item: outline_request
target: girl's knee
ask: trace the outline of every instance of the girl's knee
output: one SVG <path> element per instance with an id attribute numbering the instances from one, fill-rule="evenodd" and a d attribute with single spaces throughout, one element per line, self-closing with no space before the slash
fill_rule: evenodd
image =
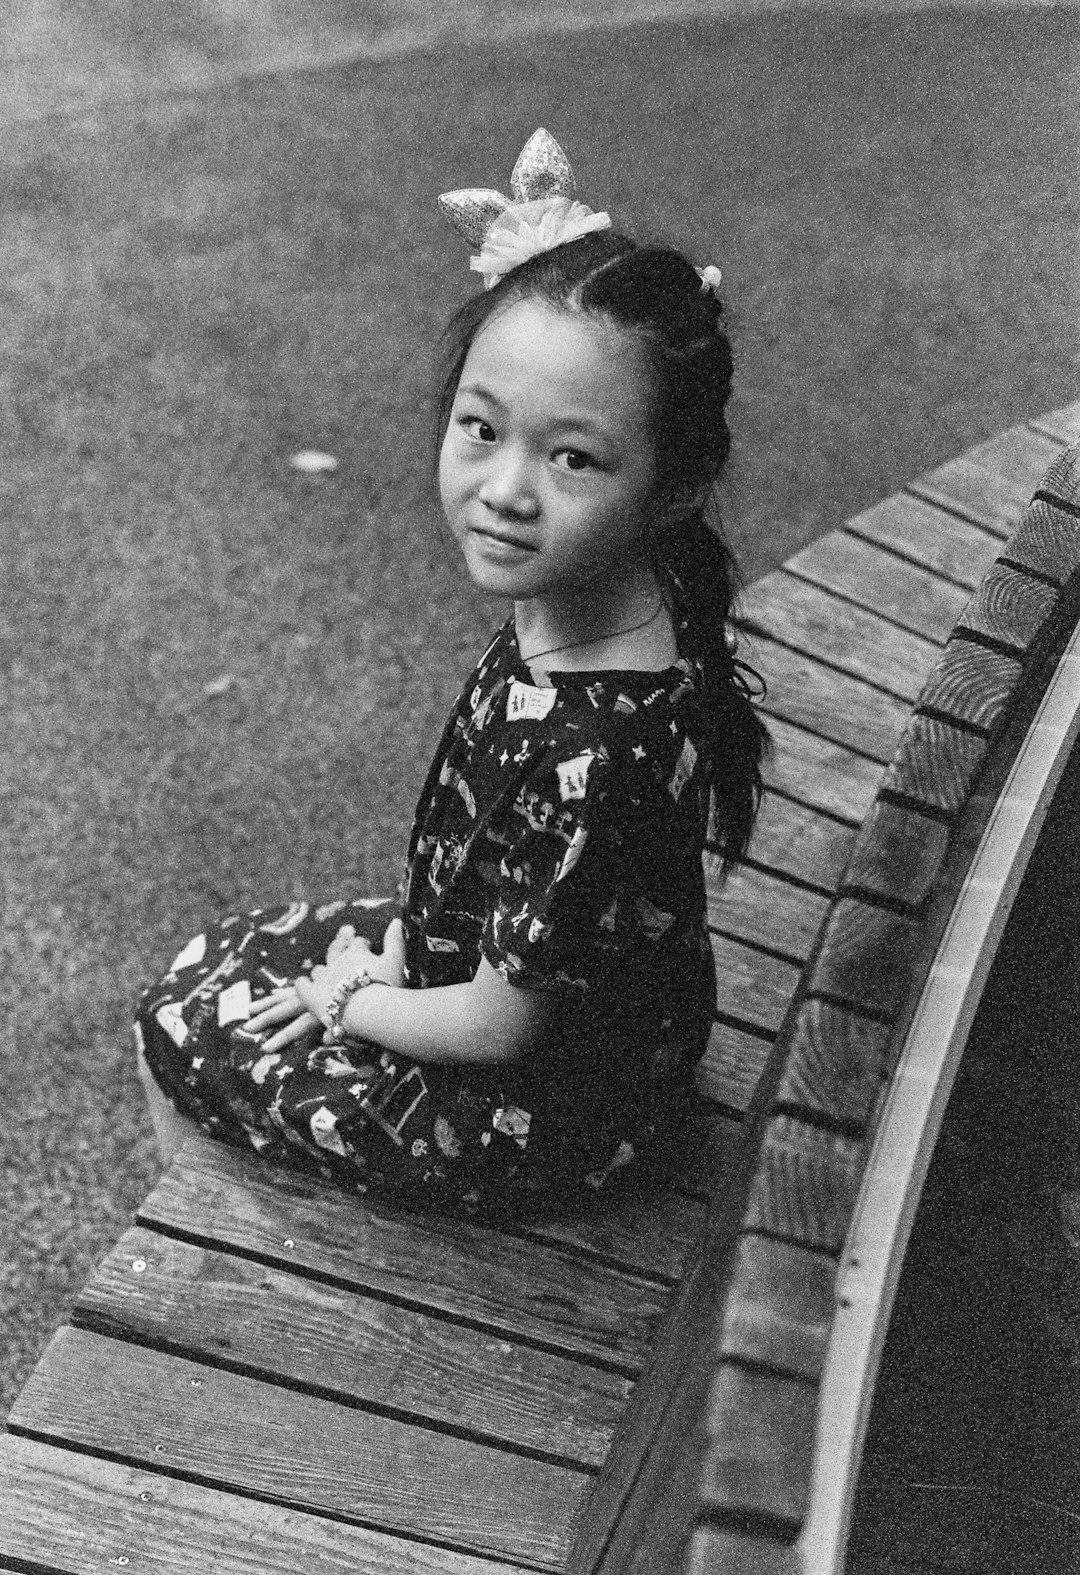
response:
<path id="1" fill-rule="evenodd" d="M 192 1124 L 179 1114 L 171 1101 L 158 1084 L 147 1061 L 140 1031 L 136 1026 L 136 1061 L 138 1074 L 145 1094 L 157 1145 L 162 1164 L 167 1166 L 192 1130 Z"/>

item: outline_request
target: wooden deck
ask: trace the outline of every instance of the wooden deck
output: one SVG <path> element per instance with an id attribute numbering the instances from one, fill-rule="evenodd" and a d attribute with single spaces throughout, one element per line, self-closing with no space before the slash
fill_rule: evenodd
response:
<path id="1" fill-rule="evenodd" d="M 194 1136 L 84 1290 L 17 1401 L 0 1444 L 0 1569 L 41 1572 L 346 1570 L 358 1575 L 497 1575 L 515 1568 L 603 1575 L 684 1569 L 685 1532 L 645 1527 L 656 1488 L 717 1504 L 717 1524 L 696 1533 L 685 1569 L 752 1571 L 772 1529 L 786 1548 L 803 1517 L 817 1393 L 837 1269 L 888 1049 L 889 970 L 873 981 L 821 977 L 801 1019 L 802 1051 L 779 1062 L 772 1050 L 829 926 L 869 922 L 855 898 L 832 901 L 925 680 L 1049 465 L 1080 432 L 1080 404 L 1008 432 L 934 471 L 806 549 L 749 589 L 742 613 L 745 655 L 767 675 L 775 754 L 749 863 L 709 899 L 719 986 L 718 1017 L 701 1071 L 698 1122 L 662 1197 L 516 1233 L 422 1217 L 377 1200 L 362 1202 Z M 1056 590 L 1031 566 L 1001 594 L 1001 616 L 1034 617 Z M 741 1434 L 701 1454 L 703 1394 L 719 1415 L 748 1418 Z M 862 886 L 882 879 L 888 944 L 903 953 L 907 931 L 879 869 L 863 871 Z M 835 1056 L 853 989 L 863 1013 L 859 1055 Z M 729 1180 L 749 1150 L 760 1156 L 735 1220 L 726 1203 Z M 928 882 L 949 833 L 946 812 L 921 829 Z M 1008 674 L 1019 662 L 999 630 L 981 635 L 985 658 Z M 720 1375 L 707 1331 L 722 1293 L 728 1298 Z M 951 744 L 974 755 L 987 733 L 974 713 Z M 941 681 L 954 695 L 970 692 L 961 650 Z M 781 1369 L 773 1356 L 778 1321 L 789 1332 Z M 731 1250 L 701 1254 L 725 1230 Z M 928 731 L 940 726 L 933 706 L 919 716 Z"/>

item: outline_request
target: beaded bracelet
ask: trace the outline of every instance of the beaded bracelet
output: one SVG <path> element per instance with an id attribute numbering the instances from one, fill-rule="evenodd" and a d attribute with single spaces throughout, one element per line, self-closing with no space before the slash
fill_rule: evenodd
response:
<path id="1" fill-rule="evenodd" d="M 372 984 L 373 980 L 365 968 L 360 970 L 340 981 L 330 996 L 326 1009 L 326 1024 L 329 1039 L 336 1044 L 342 1043 L 346 1036 L 342 1018 L 348 1002 L 357 991 Z"/>

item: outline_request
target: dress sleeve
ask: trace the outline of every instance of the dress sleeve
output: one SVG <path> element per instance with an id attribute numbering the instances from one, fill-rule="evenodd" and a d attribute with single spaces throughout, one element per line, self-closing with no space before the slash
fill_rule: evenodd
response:
<path id="1" fill-rule="evenodd" d="M 597 990 L 617 957 L 625 965 L 627 949 L 643 938 L 657 938 L 675 921 L 643 893 L 647 849 L 663 842 L 663 830 L 655 824 L 657 798 L 643 773 L 627 772 L 626 761 L 614 761 L 603 743 L 581 748 L 554 750 L 544 757 L 522 785 L 501 829 L 503 851 L 481 938 L 482 955 L 511 983 L 542 989 Z"/>

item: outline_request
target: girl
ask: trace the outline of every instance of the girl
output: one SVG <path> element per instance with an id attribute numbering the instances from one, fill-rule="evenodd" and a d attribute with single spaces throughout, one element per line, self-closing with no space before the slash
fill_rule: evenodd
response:
<path id="1" fill-rule="evenodd" d="M 710 817 L 727 867 L 744 853 L 757 803 L 765 734 L 731 650 L 732 556 L 706 514 L 730 444 L 725 412 L 733 369 L 714 268 L 700 272 L 674 250 L 636 244 L 575 200 L 566 156 L 539 130 L 518 159 L 510 200 L 493 191 L 451 192 L 439 201 L 457 227 L 482 248 L 472 262 L 488 284 L 449 324 L 438 407 L 438 485 L 447 522 L 478 588 L 509 599 L 514 611 L 481 659 L 450 716 L 419 799 L 398 909 L 360 900 L 234 915 L 190 943 L 139 1006 L 140 1064 L 166 1159 L 190 1116 L 218 1137 L 312 1168 L 352 1189 L 374 1186 L 428 1204 L 501 1213 L 556 1194 L 582 1199 L 671 1149 L 716 1004 L 701 858 Z"/>

